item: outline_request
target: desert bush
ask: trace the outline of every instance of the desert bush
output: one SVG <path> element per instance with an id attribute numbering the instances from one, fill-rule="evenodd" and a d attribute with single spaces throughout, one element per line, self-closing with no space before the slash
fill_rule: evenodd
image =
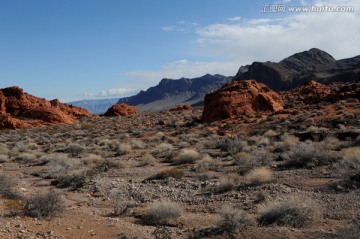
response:
<path id="1" fill-rule="evenodd" d="M 249 171 L 245 176 L 245 180 L 248 184 L 255 185 L 259 185 L 271 182 L 272 180 L 272 170 L 268 167 L 257 167 L 259 168 L 254 168 Z"/>
<path id="2" fill-rule="evenodd" d="M 360 187 L 360 147 L 352 147 L 350 148 L 342 149 L 341 151 L 342 159 L 336 166 L 338 170 L 343 178 L 343 182 L 340 182 L 341 186 L 345 186 L 347 188 L 356 188 Z"/>
<path id="3" fill-rule="evenodd" d="M 133 139 L 132 141 L 131 139 L 131 144 L 133 149 L 145 149 L 146 147 L 146 145 L 142 140 L 138 139 Z"/>
<path id="4" fill-rule="evenodd" d="M 243 211 L 232 207 L 224 207 L 220 213 L 221 219 L 218 223 L 217 227 L 221 230 L 228 233 L 232 233 L 241 230 L 250 226 L 254 226 L 255 225 L 255 221 L 250 215 Z"/>
<path id="5" fill-rule="evenodd" d="M 132 148 L 131 144 L 126 143 L 123 143 L 119 144 L 119 145 L 117 149 L 117 152 L 120 154 L 127 154 L 131 152 Z"/>
<path id="6" fill-rule="evenodd" d="M 84 152 L 85 149 L 86 148 L 81 145 L 77 143 L 71 143 L 67 145 L 67 147 L 61 150 L 62 152 L 70 154 L 72 156 L 77 156 Z"/>
<path id="7" fill-rule="evenodd" d="M 0 154 L 0 163 L 4 163 L 8 161 L 8 156 L 4 154 Z"/>
<path id="8" fill-rule="evenodd" d="M 17 157 L 16 155 L 15 161 L 19 162 L 20 163 L 32 163 L 36 161 L 37 157 L 38 156 L 34 153 L 20 153 Z"/>
<path id="9" fill-rule="evenodd" d="M 242 175 L 246 173 L 255 167 L 266 166 L 270 164 L 271 160 L 271 155 L 268 150 L 254 148 L 251 152 L 251 154 L 246 152 L 240 152 L 234 156 L 233 160 L 233 164 L 239 166 L 238 172 Z"/>
<path id="10" fill-rule="evenodd" d="M 211 157 L 208 155 L 204 155 L 201 160 L 196 164 L 195 168 L 194 168 L 196 172 L 205 172 L 209 170 L 209 169 L 214 167 L 216 164 L 215 160 Z"/>
<path id="11" fill-rule="evenodd" d="M 158 154 L 171 152 L 173 148 L 173 146 L 171 144 L 167 143 L 162 143 L 158 145 L 153 151 L 154 154 Z"/>
<path id="12" fill-rule="evenodd" d="M 309 199 L 297 198 L 294 197 L 287 200 L 280 202 L 276 202 L 271 204 L 265 205 L 263 209 L 260 213 L 260 217 L 258 219 L 259 224 L 263 226 L 267 226 L 275 224 L 281 226 L 288 226 L 296 228 L 301 228 L 309 225 L 317 219 L 319 213 L 319 209 L 317 205 Z"/>
<path id="13" fill-rule="evenodd" d="M 248 146 L 247 142 L 243 140 L 239 137 L 233 137 L 235 138 L 229 137 L 228 136 L 220 146 L 223 150 L 227 151 L 229 154 L 233 156 L 240 152 L 244 148 Z"/>
<path id="14" fill-rule="evenodd" d="M 340 229 L 337 233 L 337 238 L 346 239 L 356 239 L 360 238 L 360 223 L 358 220 L 354 220 L 350 227 Z"/>
<path id="15" fill-rule="evenodd" d="M 88 172 L 85 170 L 80 170 L 76 171 L 69 171 L 68 173 L 60 175 L 56 179 L 51 182 L 51 184 L 56 186 L 59 188 L 68 188 L 71 190 L 76 190 L 83 187 L 88 181 L 89 179 L 87 175 Z"/>
<path id="16" fill-rule="evenodd" d="M 293 148 L 289 153 L 289 156 L 284 165 L 287 168 L 309 168 L 317 166 L 328 165 L 337 162 L 339 158 L 336 152 L 327 150 L 322 150 L 318 148 L 313 144 L 302 143 L 298 146 Z"/>
<path id="17" fill-rule="evenodd" d="M 171 177 L 177 179 L 181 179 L 183 177 L 184 173 L 182 170 L 175 168 L 170 168 L 172 169 L 167 169 L 160 172 L 146 179 L 147 180 L 158 180 L 165 179 Z"/>
<path id="18" fill-rule="evenodd" d="M 109 197 L 113 208 L 112 216 L 117 216 L 126 215 L 129 211 L 130 209 L 136 206 L 134 202 L 131 199 L 130 201 L 131 196 L 129 195 L 128 191 L 113 189 L 110 193 Z"/>
<path id="19" fill-rule="evenodd" d="M 219 181 L 218 185 L 216 185 L 215 188 L 210 189 L 216 193 L 223 193 L 231 191 L 235 189 L 236 183 L 238 183 L 240 180 L 240 176 L 237 174 L 230 174 L 225 177 L 221 177 L 219 180 Z"/>
<path id="20" fill-rule="evenodd" d="M 19 197 L 19 195 L 14 189 L 14 182 L 9 178 L 2 175 L 0 175 L 0 196 L 3 197 L 10 199 L 14 199 Z"/>
<path id="21" fill-rule="evenodd" d="M 278 153 L 290 151 L 289 150 L 299 144 L 299 139 L 296 137 L 292 135 L 285 134 L 280 137 L 281 141 L 279 142 L 275 142 L 274 145 L 274 152 L 278 152 Z"/>
<path id="22" fill-rule="evenodd" d="M 189 164 L 193 163 L 198 160 L 200 159 L 200 155 L 196 150 L 192 149 L 183 149 L 179 154 L 172 159 L 172 161 L 174 165 Z"/>
<path id="23" fill-rule="evenodd" d="M 139 166 L 147 166 L 149 165 L 154 166 L 156 164 L 156 160 L 153 156 L 153 155 L 148 152 L 147 152 L 141 156 Z"/>
<path id="24" fill-rule="evenodd" d="M 40 160 L 48 161 L 47 166 L 47 170 L 50 176 L 54 178 L 67 173 L 71 170 L 75 170 L 81 168 L 83 165 L 82 161 L 79 159 L 74 158 L 70 158 L 66 155 L 68 154 L 58 153 L 53 153 L 55 154 L 50 154 L 42 156 Z"/>
<path id="25" fill-rule="evenodd" d="M 64 209 L 64 204 L 59 194 L 51 191 L 45 194 L 38 194 L 26 200 L 26 202 L 24 208 L 24 214 L 31 217 L 41 218 L 46 217 L 51 217 L 56 216 L 61 213 Z"/>
<path id="26" fill-rule="evenodd" d="M 182 215 L 181 209 L 176 205 L 177 204 L 164 202 L 165 203 L 156 203 L 149 208 L 142 216 L 142 220 L 145 224 L 152 225 L 165 225 L 169 223 L 171 221 L 178 218 Z"/>
<path id="27" fill-rule="evenodd" d="M 9 150 L 7 146 L 8 145 L 2 144 L 0 144 L 0 154 L 7 154 Z"/>

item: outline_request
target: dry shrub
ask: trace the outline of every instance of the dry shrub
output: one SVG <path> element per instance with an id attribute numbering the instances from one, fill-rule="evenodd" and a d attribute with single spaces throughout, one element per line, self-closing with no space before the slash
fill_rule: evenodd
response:
<path id="1" fill-rule="evenodd" d="M 248 172 L 245 176 L 245 181 L 249 184 L 255 185 L 259 185 L 271 182 L 273 177 L 272 177 L 273 175 L 272 170 L 268 167 L 261 167 L 257 168 L 254 168 Z"/>
<path id="2" fill-rule="evenodd" d="M 231 191 L 235 189 L 236 184 L 240 181 L 240 177 L 238 174 L 234 173 L 233 173 L 231 174 L 230 174 L 225 177 L 223 177 L 219 179 L 219 183 L 216 187 L 212 189 L 215 193 L 223 193 Z"/>
<path id="3" fill-rule="evenodd" d="M 260 213 L 260 217 L 258 219 L 259 224 L 263 226 L 275 225 L 284 226 L 288 226 L 296 228 L 300 228 L 305 227 L 312 224 L 319 216 L 319 208 L 312 200 L 298 197 L 293 197 L 289 199 L 284 201 L 271 203 L 264 206 Z"/>
<path id="4" fill-rule="evenodd" d="M 41 218 L 46 217 L 51 217 L 56 216 L 61 213 L 64 209 L 64 204 L 61 198 L 57 193 L 51 191 L 45 194 L 38 194 L 34 196 L 31 198 L 27 199 L 24 208 L 24 214 L 31 217 Z"/>
<path id="5" fill-rule="evenodd" d="M 337 162 L 339 158 L 336 152 L 328 150 L 321 149 L 312 144 L 303 143 L 292 149 L 288 156 L 289 156 L 284 165 L 287 168 L 309 168 L 317 166 L 328 165 Z"/>
<path id="6" fill-rule="evenodd" d="M 158 154 L 171 152 L 173 150 L 173 146 L 171 144 L 167 143 L 162 143 L 156 147 L 153 151 L 154 154 Z"/>
<path id="7" fill-rule="evenodd" d="M 4 154 L 0 154 L 0 163 L 4 163 L 8 161 L 8 156 Z"/>
<path id="8" fill-rule="evenodd" d="M 14 189 L 14 187 L 15 183 L 9 178 L 2 175 L 0 175 L 0 196 L 6 198 L 11 199 L 15 199 L 19 197 L 19 195 Z"/>
<path id="9" fill-rule="evenodd" d="M 176 165 L 187 164 L 191 164 L 200 159 L 200 155 L 196 150 L 192 149 L 183 149 L 179 154 L 172 159 L 173 164 Z"/>
<path id="10" fill-rule="evenodd" d="M 77 143 L 71 143 L 67 145 L 67 147 L 61 150 L 62 152 L 67 153 L 72 156 L 77 156 L 84 152 L 85 148 L 85 147 Z"/>
<path id="11" fill-rule="evenodd" d="M 146 144 L 141 140 L 137 139 L 132 139 L 131 142 L 132 148 L 135 149 L 144 149 L 146 148 Z"/>
<path id="12" fill-rule="evenodd" d="M 110 193 L 109 197 L 113 208 L 112 216 L 119 216 L 128 214 L 130 209 L 136 206 L 136 205 L 131 198 L 128 191 L 113 189 Z"/>
<path id="13" fill-rule="evenodd" d="M 196 164 L 195 169 L 196 172 L 201 172 L 199 173 L 205 172 L 214 167 L 216 164 L 215 160 L 210 156 L 208 155 L 206 155 Z"/>
<path id="14" fill-rule="evenodd" d="M 228 233 L 232 233 L 246 228 L 250 226 L 254 226 L 255 225 L 255 221 L 250 215 L 243 211 L 232 207 L 226 206 L 228 207 L 223 208 L 221 212 L 220 213 L 221 219 L 218 223 L 218 228 L 223 231 Z"/>
<path id="15" fill-rule="evenodd" d="M 153 155 L 148 152 L 144 153 L 140 159 L 140 162 L 138 166 L 142 167 L 143 166 L 149 166 L 147 165 L 154 166 L 156 164 L 156 160 L 153 156 Z"/>
<path id="16" fill-rule="evenodd" d="M 181 179 L 183 177 L 184 173 L 182 170 L 175 168 L 170 168 L 172 169 L 167 169 L 160 172 L 144 180 L 158 180 L 165 179 L 171 177 L 177 179 Z"/>
<path id="17" fill-rule="evenodd" d="M 182 215 L 182 211 L 181 210 L 176 204 L 172 203 L 166 203 L 168 202 L 163 203 L 159 202 L 161 203 L 156 203 L 151 206 L 150 207 L 142 216 L 142 220 L 145 224 L 152 225 L 165 225 L 169 223 L 171 221 L 178 218 Z"/>
<path id="18" fill-rule="evenodd" d="M 296 137 L 292 135 L 285 134 L 281 136 L 281 141 L 279 142 L 275 142 L 274 145 L 274 152 L 286 152 L 288 151 L 295 146 L 299 144 L 299 139 Z"/>
<path id="19" fill-rule="evenodd" d="M 132 148 L 131 144 L 126 143 L 122 143 L 118 146 L 117 150 L 119 154 L 127 154 L 131 152 Z"/>

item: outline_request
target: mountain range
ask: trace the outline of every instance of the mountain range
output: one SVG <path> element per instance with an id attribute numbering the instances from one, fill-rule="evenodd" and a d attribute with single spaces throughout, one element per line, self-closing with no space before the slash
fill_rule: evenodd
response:
<path id="1" fill-rule="evenodd" d="M 355 57 L 340 60 L 336 60 L 329 54 L 317 48 L 312 49 L 295 54 L 286 58 L 279 62 L 253 62 L 251 65 L 241 66 L 235 76 L 231 77 L 219 75 L 205 75 L 201 77 L 190 79 L 186 78 L 176 79 L 162 79 L 159 84 L 130 97 L 120 98 L 116 103 L 123 103 L 137 107 L 139 112 L 152 112 L 174 107 L 177 105 L 186 104 L 196 106 L 203 105 L 205 95 L 220 88 L 226 83 L 233 81 L 252 79 L 265 84 L 271 89 L 277 91 L 287 91 L 312 80 L 325 84 L 338 81 L 351 83 L 360 81 L 360 55 Z M 109 100 L 95 100 L 72 102 L 69 103 L 88 109 L 91 113 L 103 113 L 115 103 L 115 99 Z"/>

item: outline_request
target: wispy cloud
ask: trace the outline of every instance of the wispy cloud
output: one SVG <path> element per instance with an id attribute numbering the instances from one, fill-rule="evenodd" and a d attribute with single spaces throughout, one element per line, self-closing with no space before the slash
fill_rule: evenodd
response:
<path id="1" fill-rule="evenodd" d="M 138 92 L 138 90 L 122 88 L 118 88 L 116 89 L 112 89 L 102 90 L 101 92 L 97 93 L 95 93 L 87 92 L 83 94 L 86 97 L 91 98 L 95 98 L 114 97 L 122 97 L 130 95 Z"/>
<path id="2" fill-rule="evenodd" d="M 227 18 L 228 21 L 240 21 L 241 19 L 242 18 L 238 16 L 236 17 Z"/>
<path id="3" fill-rule="evenodd" d="M 182 32 L 187 33 L 193 31 L 197 26 L 198 28 L 199 24 L 195 22 L 187 21 L 185 21 L 183 20 L 178 22 L 174 25 L 170 25 L 162 27 L 162 30 L 167 31 L 171 31 Z"/>

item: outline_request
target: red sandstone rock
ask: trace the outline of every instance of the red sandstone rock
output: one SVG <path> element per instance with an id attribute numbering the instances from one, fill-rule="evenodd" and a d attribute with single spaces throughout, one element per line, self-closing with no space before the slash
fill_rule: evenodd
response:
<path id="1" fill-rule="evenodd" d="M 218 90 L 205 96 L 203 118 L 205 122 L 211 122 L 213 121 L 236 117 L 240 115 L 244 115 L 254 114 L 260 112 L 275 112 L 283 109 L 281 96 L 277 93 L 268 88 L 265 84 L 259 83 L 254 80 L 244 80 L 240 81 L 236 81 L 228 83 Z"/>
<path id="2" fill-rule="evenodd" d="M 124 116 L 137 115 L 137 110 L 135 106 L 131 106 L 121 103 L 123 104 L 116 104 L 109 108 L 105 114 L 103 115 L 106 116 L 111 116 L 109 117 L 116 116 Z"/>
<path id="3" fill-rule="evenodd" d="M 190 105 L 179 105 L 175 108 L 173 108 L 168 111 L 185 111 L 192 110 L 192 106 Z"/>
<path id="4" fill-rule="evenodd" d="M 31 95 L 26 93 L 20 88 L 15 86 L 2 89 L 0 89 L 0 129 L 8 128 L 13 129 L 25 128 L 66 123 L 69 124 L 76 122 L 79 117 L 90 117 L 92 116 L 87 110 L 69 105 L 61 103 L 57 100 L 49 101 Z"/>

